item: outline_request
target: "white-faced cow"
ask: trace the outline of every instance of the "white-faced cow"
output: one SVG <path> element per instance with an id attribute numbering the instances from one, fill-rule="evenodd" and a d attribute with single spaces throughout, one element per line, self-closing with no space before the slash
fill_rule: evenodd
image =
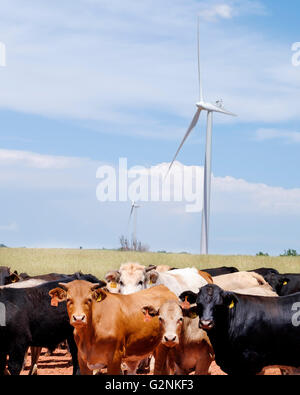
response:
<path id="1" fill-rule="evenodd" d="M 159 272 L 152 267 L 148 268 L 137 263 L 129 263 L 121 265 L 119 271 L 110 272 L 105 276 L 105 280 L 108 284 L 108 289 L 114 293 L 130 294 L 158 285 L 164 285 L 167 287 L 178 296 L 186 290 L 192 290 L 196 292 L 203 286 L 208 283 L 212 283 L 212 278 L 208 273 L 199 271 L 195 268 L 188 268 L 171 270 L 166 272 Z"/>
<path id="2" fill-rule="evenodd" d="M 154 374 L 170 374 L 171 367 L 175 365 L 175 370 L 176 374 L 188 374 L 194 371 L 198 375 L 207 375 L 210 365 L 214 358 L 214 353 L 206 332 L 199 328 L 199 319 L 192 319 L 184 315 L 185 310 L 180 305 L 178 301 L 167 301 L 158 310 L 151 306 L 145 306 L 142 310 L 147 318 L 158 316 L 162 332 L 163 332 L 161 343 L 156 353 Z"/>

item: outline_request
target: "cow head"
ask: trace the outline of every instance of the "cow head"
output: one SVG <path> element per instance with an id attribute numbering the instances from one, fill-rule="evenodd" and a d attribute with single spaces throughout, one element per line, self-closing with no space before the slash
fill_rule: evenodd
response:
<path id="1" fill-rule="evenodd" d="M 146 267 L 137 263 L 125 263 L 127 264 L 122 264 L 119 270 L 110 272 L 104 277 L 107 282 L 107 287 L 109 291 L 113 293 L 130 294 L 135 293 L 144 289 L 147 288 L 147 282 L 148 280 L 147 273 L 154 271 L 155 266 Z"/>
<path id="2" fill-rule="evenodd" d="M 109 292 L 114 293 L 120 293 L 120 272 L 118 271 L 109 271 L 105 276 L 105 280 L 107 284 L 107 288 Z"/>
<path id="3" fill-rule="evenodd" d="M 280 295 L 281 291 L 289 282 L 291 280 L 284 275 L 273 273 L 270 272 L 265 275 L 265 279 L 270 285 L 277 294 Z"/>
<path id="4" fill-rule="evenodd" d="M 1 286 L 11 284 L 19 281 L 20 279 L 18 275 L 17 271 L 13 272 L 14 273 L 11 272 L 9 267 L 0 267 L 0 284 Z"/>
<path id="5" fill-rule="evenodd" d="M 216 285 L 210 284 L 200 288 L 198 295 L 190 291 L 182 293 L 179 297 L 182 301 L 187 300 L 191 304 L 196 303 L 196 306 L 189 308 L 189 316 L 192 318 L 199 316 L 199 328 L 203 329 L 207 331 L 212 329 L 216 324 L 216 319 L 219 314 L 225 315 L 230 309 L 234 309 L 238 302 L 237 298 L 234 293 L 230 292 L 226 292 Z"/>
<path id="6" fill-rule="evenodd" d="M 52 289 L 49 293 L 51 300 L 51 306 L 57 306 L 61 302 L 67 301 L 67 309 L 71 325 L 79 329 L 87 326 L 91 316 L 91 308 L 93 302 L 99 302 L 105 299 L 106 295 L 105 291 L 100 288 L 106 285 L 106 283 L 102 282 L 95 284 L 82 280 L 77 280 L 67 283 L 58 283 L 59 287 Z"/>
<path id="7" fill-rule="evenodd" d="M 157 310 L 152 306 L 143 306 L 142 311 L 145 316 L 145 321 L 149 321 L 154 317 L 158 316 L 161 330 L 162 334 L 162 338 L 161 343 L 168 347 L 172 348 L 179 344 L 180 338 L 182 332 L 184 317 L 186 316 L 190 316 L 190 311 L 183 308 L 178 302 L 174 301 L 169 301 L 165 303 Z"/>

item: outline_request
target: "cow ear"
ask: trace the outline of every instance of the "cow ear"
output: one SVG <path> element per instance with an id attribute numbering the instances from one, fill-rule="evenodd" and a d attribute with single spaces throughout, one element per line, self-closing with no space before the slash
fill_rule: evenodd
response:
<path id="1" fill-rule="evenodd" d="M 55 307 L 59 306 L 58 305 L 58 303 L 65 301 L 67 298 L 67 291 L 59 287 L 56 288 L 49 291 L 49 294 L 51 298 L 51 305 Z"/>
<path id="2" fill-rule="evenodd" d="M 198 317 L 197 308 L 198 307 L 194 306 L 188 309 L 186 309 L 182 308 L 183 316 L 186 317 L 193 319 L 194 319 Z"/>
<path id="3" fill-rule="evenodd" d="M 152 306 L 144 306 L 141 310 L 145 317 L 144 320 L 145 322 L 149 321 L 154 317 L 159 315 L 159 310 L 157 310 Z"/>
<path id="4" fill-rule="evenodd" d="M 229 309 L 233 309 L 237 303 L 238 301 L 238 300 L 235 294 L 231 292 L 224 292 L 223 295 L 223 299 L 225 303 L 225 304 Z"/>
<path id="5" fill-rule="evenodd" d="M 9 278 L 12 283 L 16 283 L 16 282 L 20 281 L 20 277 L 18 276 L 17 272 L 13 272 L 15 273 L 11 273 L 9 277 Z"/>
<path id="6" fill-rule="evenodd" d="M 146 273 L 153 270 L 156 270 L 157 266 L 155 265 L 150 265 L 145 269 Z"/>
<path id="7" fill-rule="evenodd" d="M 99 289 L 95 289 L 92 293 L 92 296 L 95 301 L 96 299 L 96 302 L 101 302 L 107 297 L 107 293 L 101 288 L 97 288 Z"/>
<path id="8" fill-rule="evenodd" d="M 100 279 L 98 283 L 94 283 L 91 287 L 91 291 L 93 291 L 97 289 L 105 287 L 107 284 L 107 283 L 101 280 Z"/>
<path id="9" fill-rule="evenodd" d="M 108 282 L 119 282 L 120 278 L 120 272 L 118 271 L 112 271 L 108 272 L 105 276 L 105 281 Z"/>
<path id="10" fill-rule="evenodd" d="M 197 294 L 191 291 L 186 291 L 181 294 L 180 293 L 179 299 L 183 302 L 189 302 L 187 303 L 192 304 L 196 303 L 197 295 Z"/>
<path id="11" fill-rule="evenodd" d="M 286 277 L 284 277 L 283 279 L 282 277 L 281 284 L 283 286 L 285 286 L 289 283 L 290 279 Z"/>
<path id="12" fill-rule="evenodd" d="M 148 273 L 147 274 L 146 279 L 148 284 L 153 285 L 151 284 L 156 284 L 157 280 L 158 280 L 159 274 L 156 270 L 152 270 Z"/>

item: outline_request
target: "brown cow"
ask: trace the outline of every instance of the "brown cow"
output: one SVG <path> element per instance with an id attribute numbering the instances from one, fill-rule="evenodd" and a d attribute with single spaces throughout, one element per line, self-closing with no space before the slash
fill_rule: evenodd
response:
<path id="1" fill-rule="evenodd" d="M 154 318 L 145 324 L 145 318 L 141 310 L 144 305 L 153 305 L 156 309 L 168 300 L 177 300 L 176 296 L 164 286 L 159 286 L 131 295 L 112 294 L 105 290 L 99 289 L 100 285 L 94 284 L 81 280 L 76 280 L 69 283 L 59 283 L 60 288 L 55 288 L 49 292 L 53 305 L 66 300 L 68 313 L 71 325 L 75 327 L 74 336 L 78 349 L 78 358 L 81 374 L 92 374 L 93 370 L 100 369 L 106 365 L 108 374 L 120 374 L 122 361 L 126 362 L 130 373 L 134 373 L 140 361 L 152 353 L 161 341 L 162 333 L 158 318 Z"/>
<path id="2" fill-rule="evenodd" d="M 214 358 L 214 352 L 206 332 L 199 328 L 199 318 L 193 319 L 187 317 L 184 310 L 177 301 L 167 301 L 157 310 L 152 306 L 146 306 L 141 310 L 153 317 L 158 316 L 163 334 L 160 346 L 157 351 L 154 374 L 168 374 L 170 370 L 169 367 L 175 365 L 176 374 L 188 374 L 193 371 L 198 375 L 207 375 L 210 365 Z"/>

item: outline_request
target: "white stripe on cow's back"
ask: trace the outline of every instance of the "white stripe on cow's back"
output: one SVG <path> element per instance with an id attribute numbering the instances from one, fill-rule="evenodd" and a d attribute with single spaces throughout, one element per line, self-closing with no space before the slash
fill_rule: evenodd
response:
<path id="1" fill-rule="evenodd" d="M 40 279 L 31 279 L 23 281 L 22 281 L 7 285 L 3 286 L 0 286 L 0 290 L 2 288 L 29 288 L 37 286 L 47 282 L 47 281 Z"/>
<path id="2" fill-rule="evenodd" d="M 198 293 L 199 289 L 207 284 L 207 281 L 199 274 L 198 269 L 194 268 L 186 268 L 182 269 L 177 269 L 163 273 L 159 273 L 159 283 L 166 286 L 173 292 L 178 296 L 183 292 L 189 290 L 193 292 Z"/>

